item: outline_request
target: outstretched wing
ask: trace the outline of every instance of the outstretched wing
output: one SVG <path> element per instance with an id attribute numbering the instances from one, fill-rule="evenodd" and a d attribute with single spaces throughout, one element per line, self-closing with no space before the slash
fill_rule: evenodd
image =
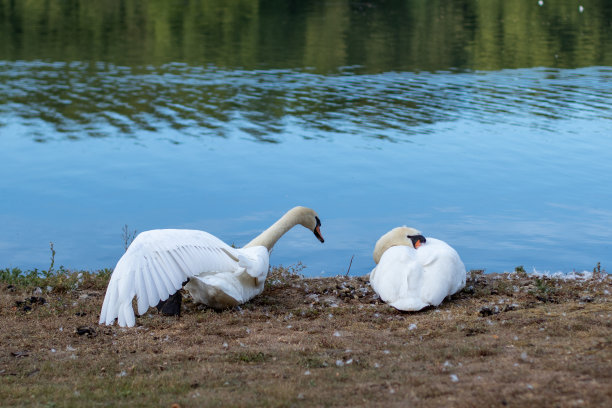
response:
<path id="1" fill-rule="evenodd" d="M 176 230 L 169 229 L 147 231 L 138 235 L 116 265 L 108 285 L 100 316 L 99 324 L 112 325 L 116 317 L 120 326 L 132 326 L 136 323 L 131 300 L 137 295 L 138 313 L 143 315 L 149 307 L 157 305 L 160 300 L 164 300 L 181 288 L 183 283 L 190 277 L 204 273 L 229 272 L 243 269 L 237 260 L 240 254 L 236 250 L 214 236 L 203 231 L 191 230 Z"/>

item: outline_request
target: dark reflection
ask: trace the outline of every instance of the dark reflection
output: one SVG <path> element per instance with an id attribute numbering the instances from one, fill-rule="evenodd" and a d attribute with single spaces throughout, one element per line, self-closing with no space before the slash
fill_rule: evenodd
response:
<path id="1" fill-rule="evenodd" d="M 549 120 L 584 117 L 609 118 L 612 111 L 609 101 L 612 96 L 611 70 L 597 67 L 571 70 L 530 69 L 474 73 L 414 73 L 408 72 L 360 75 L 345 69 L 340 75 L 323 75 L 291 70 L 230 71 L 173 64 L 143 69 L 118 67 L 107 64 L 19 62 L 0 64 L 0 115 L 10 120 L 17 115 L 39 141 L 59 136 L 68 138 L 122 136 L 146 138 L 148 132 L 176 131 L 182 137 L 228 137 L 240 131 L 257 142 L 280 143 L 290 125 L 302 129 L 304 138 L 332 138 L 337 134 L 357 135 L 385 140 L 404 140 L 414 132 L 425 133 L 424 125 L 461 119 L 482 123 L 503 122 L 529 127 L 538 116 Z M 169 134 L 176 144 L 182 141 Z M 51 125 L 55 132 L 44 132 Z"/>
<path id="2" fill-rule="evenodd" d="M 360 65 L 362 72 L 382 72 L 392 70 L 496 69 L 541 66 L 564 68 L 597 65 L 612 65 L 612 3 L 607 0 L 582 0 L 582 13 L 575 0 L 544 1 L 542 7 L 535 0 L 488 0 L 347 1 L 227 0 L 108 0 L 101 2 L 85 0 L 37 0 L 27 1 L 0 0 L 0 60 L 105 61 L 121 66 L 142 66 L 178 62 L 200 65 L 210 64 L 227 68 L 295 68 L 312 67 L 318 72 L 336 72 L 340 67 Z"/>
<path id="3" fill-rule="evenodd" d="M 164 135 L 173 143 L 181 143 L 181 137 L 227 137 L 237 133 L 260 142 L 279 143 L 289 124 L 302 129 L 302 138 L 327 138 L 341 133 L 395 141 L 425 130 L 416 127 L 462 118 L 488 124 L 495 112 L 510 123 L 526 124 L 526 117 L 535 116 L 550 120 L 591 114 L 596 117 L 610 117 L 610 86 L 581 82 L 581 70 L 571 71 L 562 68 L 612 65 L 612 3 L 604 0 L 582 1 L 583 13 L 573 0 L 545 1 L 542 7 L 535 0 L 507 1 L 311 1 L 110 0 L 99 2 L 81 0 L 20 2 L 0 0 L 0 122 L 12 121 L 16 115 L 35 140 L 97 138 L 119 135 L 140 138 L 166 130 L 177 133 Z M 604 83 L 611 76 L 604 68 L 586 68 Z M 498 69 L 523 67 L 537 69 L 493 72 Z"/>

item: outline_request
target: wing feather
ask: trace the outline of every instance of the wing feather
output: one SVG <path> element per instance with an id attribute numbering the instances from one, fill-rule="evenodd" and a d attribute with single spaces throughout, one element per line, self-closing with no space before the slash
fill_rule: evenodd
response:
<path id="1" fill-rule="evenodd" d="M 135 290 L 138 295 L 137 297 L 138 307 L 138 314 L 141 315 L 145 313 L 149 307 L 149 298 L 147 293 L 147 289 L 144 277 L 143 268 L 144 263 L 141 258 L 137 263 L 135 268 L 136 280 L 136 286 Z"/>
<path id="2" fill-rule="evenodd" d="M 155 260 L 154 265 L 156 272 L 159 293 L 164 295 L 160 296 L 160 300 L 166 300 L 168 296 L 172 294 L 177 290 L 174 286 L 170 279 L 171 276 L 175 275 L 174 270 L 175 268 L 171 266 L 167 263 L 167 253 L 156 251 L 154 255 Z"/>
<path id="3" fill-rule="evenodd" d="M 151 299 L 155 299 L 159 298 L 155 284 L 154 279 L 156 279 L 152 276 L 153 272 L 151 266 L 151 260 L 149 257 L 145 257 L 145 266 L 144 270 L 141 270 L 143 280 L 147 289 L 145 292 L 147 296 L 147 303 L 151 303 Z"/>
<path id="4" fill-rule="evenodd" d="M 150 306 L 155 306 L 160 300 L 164 300 L 181 288 L 183 282 L 188 278 L 198 275 L 217 272 L 234 272 L 241 267 L 224 250 L 238 258 L 239 251 L 231 247 L 212 235 L 202 231 L 186 230 L 152 230 L 139 234 L 117 264 L 108 285 L 99 320 L 100 324 L 112 324 L 116 318 L 121 326 L 132 326 L 136 323 L 131 300 L 136 296 L 138 305 L 138 313 L 143 315 Z"/>

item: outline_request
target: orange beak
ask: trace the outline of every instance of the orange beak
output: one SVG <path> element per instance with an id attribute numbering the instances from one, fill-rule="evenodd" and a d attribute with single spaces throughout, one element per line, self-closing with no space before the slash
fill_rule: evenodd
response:
<path id="1" fill-rule="evenodd" d="M 314 233 L 317 238 L 322 243 L 324 242 L 324 238 L 322 236 L 320 231 L 320 227 L 317 225 L 314 230 Z"/>
<path id="2" fill-rule="evenodd" d="M 421 245 L 421 241 L 419 240 L 417 240 L 414 245 L 415 249 L 418 249 Z"/>

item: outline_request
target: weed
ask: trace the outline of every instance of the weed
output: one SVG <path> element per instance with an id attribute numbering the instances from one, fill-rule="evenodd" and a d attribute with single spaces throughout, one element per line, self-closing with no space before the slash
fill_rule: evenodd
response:
<path id="1" fill-rule="evenodd" d="M 297 264 L 286 267 L 281 265 L 272 267 L 269 272 L 265 284 L 269 288 L 288 285 L 291 282 L 305 278 L 300 272 L 306 267 L 299 261 Z"/>
<path id="2" fill-rule="evenodd" d="M 328 366 L 329 364 L 321 358 L 309 356 L 305 356 L 300 359 L 300 365 L 306 368 L 323 368 Z"/>
<path id="3" fill-rule="evenodd" d="M 514 295 L 514 289 L 512 283 L 506 279 L 500 279 L 495 281 L 491 290 L 491 294 L 497 294 L 506 296 L 510 296 L 510 297 Z"/>
<path id="4" fill-rule="evenodd" d="M 266 361 L 268 358 L 268 356 L 262 352 L 245 351 L 232 356 L 232 360 L 237 361 L 248 363 L 260 363 Z"/>
<path id="5" fill-rule="evenodd" d="M 479 277 L 480 277 L 484 274 L 485 270 L 483 269 L 472 269 L 474 270 L 470 270 L 468 279 L 471 281 L 477 281 Z"/>
<path id="6" fill-rule="evenodd" d="M 601 264 L 599 261 L 596 266 L 593 269 L 593 271 L 594 277 L 601 278 L 607 274 L 605 270 L 601 268 Z"/>
<path id="7" fill-rule="evenodd" d="M 538 293 L 543 295 L 555 293 L 555 288 L 549 284 L 546 280 L 538 278 L 535 278 L 534 283 L 536 289 Z"/>
<path id="8" fill-rule="evenodd" d="M 526 271 L 523 266 L 524 265 L 520 265 L 516 267 L 515 268 L 515 273 L 521 278 L 525 278 L 528 276 Z"/>
<path id="9" fill-rule="evenodd" d="M 126 252 L 129 247 L 129 245 L 132 243 L 136 236 L 138 230 L 130 231 L 127 224 L 125 224 L 122 229 L 122 237 L 124 244 L 124 248 Z"/>
<path id="10" fill-rule="evenodd" d="M 55 261 L 55 256 L 56 252 L 54 249 L 54 247 L 53 242 L 50 242 L 51 257 L 51 261 L 50 266 L 47 272 L 46 273 L 47 276 L 50 276 L 53 272 L 54 265 Z"/>
<path id="11" fill-rule="evenodd" d="M 48 271 L 40 271 L 36 269 L 24 271 L 18 268 L 6 268 L 0 271 L 0 282 L 20 287 L 27 290 L 33 289 L 37 287 L 46 288 L 50 288 L 55 291 L 62 292 L 66 292 L 80 288 L 103 289 L 106 287 L 112 273 L 111 269 L 104 269 L 96 272 L 80 271 L 68 271 L 61 265 L 59 269 L 51 273 Z"/>

